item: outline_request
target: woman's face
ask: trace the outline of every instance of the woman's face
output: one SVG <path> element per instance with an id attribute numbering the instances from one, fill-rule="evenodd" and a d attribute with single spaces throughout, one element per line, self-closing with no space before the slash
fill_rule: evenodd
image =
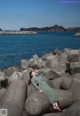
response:
<path id="1" fill-rule="evenodd" d="M 35 70 L 33 70 L 31 74 L 33 77 L 38 75 L 38 72 Z"/>

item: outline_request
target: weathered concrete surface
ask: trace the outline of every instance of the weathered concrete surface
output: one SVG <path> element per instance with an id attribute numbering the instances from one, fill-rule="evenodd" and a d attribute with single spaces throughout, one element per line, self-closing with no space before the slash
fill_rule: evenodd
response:
<path id="1" fill-rule="evenodd" d="M 22 110 L 22 115 L 20 116 L 28 116 L 27 112 L 24 110 L 23 112 Z"/>
<path id="2" fill-rule="evenodd" d="M 62 112 L 58 113 L 59 112 L 55 113 L 51 113 L 45 114 L 42 116 L 63 116 L 63 113 Z"/>
<path id="3" fill-rule="evenodd" d="M 0 102 L 5 95 L 6 91 L 6 90 L 7 89 L 4 88 L 0 89 Z"/>
<path id="4" fill-rule="evenodd" d="M 63 116 L 80 116 L 80 101 L 76 101 L 65 111 Z"/>
<path id="5" fill-rule="evenodd" d="M 33 91 L 28 97 L 25 104 L 25 109 L 29 115 L 33 116 L 37 116 L 43 113 L 44 112 L 46 112 L 49 108 L 50 105 L 48 99 L 44 94 L 45 93 L 41 93 L 39 92 Z"/>
<path id="6" fill-rule="evenodd" d="M 28 60 L 21 60 L 21 68 L 23 69 L 27 69 L 28 67 Z"/>
<path id="7" fill-rule="evenodd" d="M 57 56 L 53 55 L 51 55 L 47 57 L 46 62 L 46 66 L 52 68 L 50 67 L 54 67 L 58 65 L 58 61 Z"/>
<path id="8" fill-rule="evenodd" d="M 75 102 L 75 100 L 80 100 L 80 74 L 76 74 L 72 77 L 74 77 L 70 87 L 70 91 L 71 91 Z"/>
<path id="9" fill-rule="evenodd" d="M 72 93 L 68 91 L 64 90 L 56 89 L 54 89 L 57 95 L 58 95 L 59 100 L 58 103 L 59 101 L 59 106 L 63 109 L 68 107 L 72 104 L 73 100 Z"/>
<path id="10" fill-rule="evenodd" d="M 19 72 L 21 69 L 18 67 L 10 67 L 8 68 L 3 70 L 6 76 L 9 77 L 15 72 L 13 71 Z"/>
<path id="11" fill-rule="evenodd" d="M 62 89 L 67 90 L 69 90 L 72 82 L 73 80 L 74 79 L 70 76 L 66 77 L 64 77 L 60 85 Z"/>
<path id="12" fill-rule="evenodd" d="M 8 115 L 6 116 L 21 116 L 22 111 L 23 109 L 26 96 L 26 84 L 21 80 L 16 80 L 12 82 L 8 88 L 5 94 L 5 95 L 0 103 L 0 109 L 7 109 L 8 113 L 7 111 Z"/>
<path id="13" fill-rule="evenodd" d="M 48 82 L 51 87 L 56 89 L 60 89 L 61 87 L 61 83 L 64 77 L 60 77 L 62 78 L 56 78 L 52 80 L 49 80 Z"/>

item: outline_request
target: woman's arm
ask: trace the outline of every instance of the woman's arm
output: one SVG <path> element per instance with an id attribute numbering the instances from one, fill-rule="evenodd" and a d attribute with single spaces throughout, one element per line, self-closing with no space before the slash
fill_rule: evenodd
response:
<path id="1" fill-rule="evenodd" d="M 39 75 L 41 75 L 42 77 L 46 74 L 42 71 L 39 71 Z"/>

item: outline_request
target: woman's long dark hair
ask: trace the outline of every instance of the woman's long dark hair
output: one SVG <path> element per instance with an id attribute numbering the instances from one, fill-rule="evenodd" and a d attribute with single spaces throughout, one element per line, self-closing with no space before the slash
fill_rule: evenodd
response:
<path id="1" fill-rule="evenodd" d="M 33 76 L 31 75 L 32 71 L 29 73 L 30 79 L 29 77 L 28 85 L 32 84 L 31 83 L 31 80 Z"/>

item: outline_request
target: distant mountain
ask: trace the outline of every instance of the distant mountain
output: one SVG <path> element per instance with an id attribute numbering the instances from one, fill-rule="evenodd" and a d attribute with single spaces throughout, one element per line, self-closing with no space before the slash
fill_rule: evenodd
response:
<path id="1" fill-rule="evenodd" d="M 70 27 L 72 28 L 67 28 L 67 31 L 72 32 L 76 32 L 74 33 L 80 32 L 80 27 Z"/>
<path id="2" fill-rule="evenodd" d="M 2 31 L 1 27 L 0 30 L 1 31 Z"/>
<path id="3" fill-rule="evenodd" d="M 64 28 L 64 27 L 56 25 L 55 25 L 51 27 L 45 27 L 39 28 L 35 27 L 29 28 L 20 28 L 20 31 L 39 31 L 52 32 L 62 32 L 67 30 Z"/>
<path id="4" fill-rule="evenodd" d="M 29 28 L 20 28 L 20 31 L 36 31 L 39 32 L 37 31 L 46 32 L 80 32 L 80 27 L 77 27 L 65 28 L 61 26 L 55 25 L 51 27 L 45 27 L 39 28 L 35 27 Z"/>

